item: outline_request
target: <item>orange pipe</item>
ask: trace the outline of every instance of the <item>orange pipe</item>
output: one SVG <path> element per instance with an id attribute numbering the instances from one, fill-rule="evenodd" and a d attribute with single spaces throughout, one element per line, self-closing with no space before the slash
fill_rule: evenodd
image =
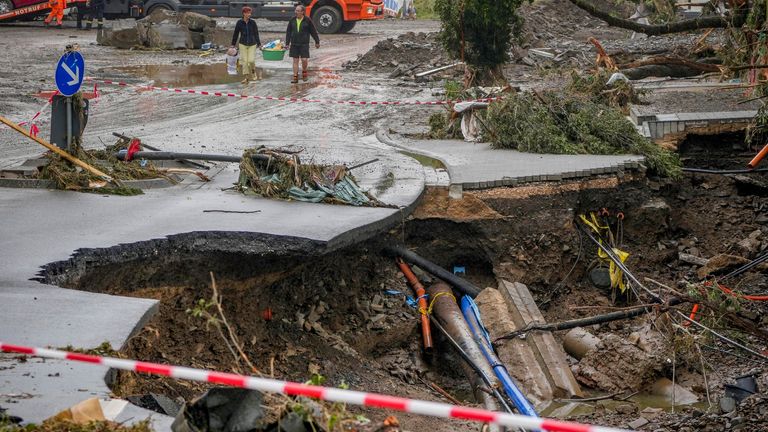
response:
<path id="1" fill-rule="evenodd" d="M 757 154 L 748 164 L 747 167 L 750 169 L 754 169 L 768 153 L 768 144 L 766 144 Z"/>
<path id="2" fill-rule="evenodd" d="M 423 286 L 407 264 L 403 260 L 398 258 L 397 263 L 401 271 L 405 276 L 407 280 L 411 285 L 417 297 L 421 318 L 421 327 L 425 352 L 431 353 L 433 348 L 433 343 L 431 333 L 430 319 L 426 312 L 428 310 L 428 306 L 426 298 L 426 292 Z"/>
<path id="3" fill-rule="evenodd" d="M 695 320 L 697 313 L 700 307 L 700 305 L 698 304 L 694 304 L 692 311 L 689 317 L 690 320 L 693 321 Z M 691 321 L 684 321 L 683 326 L 687 327 L 691 325 Z"/>
<path id="4" fill-rule="evenodd" d="M 721 291 L 734 297 L 741 298 L 752 301 L 768 301 L 768 296 L 750 295 L 746 295 L 735 293 L 729 288 L 723 285 L 719 284 L 715 284 Z M 706 282 L 705 285 L 710 286 L 713 284 L 710 282 Z"/>

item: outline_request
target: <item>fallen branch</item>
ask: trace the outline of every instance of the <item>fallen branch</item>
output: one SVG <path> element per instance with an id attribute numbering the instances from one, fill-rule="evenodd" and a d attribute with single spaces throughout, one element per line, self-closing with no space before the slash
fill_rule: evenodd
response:
<path id="1" fill-rule="evenodd" d="M 661 56 L 657 56 L 649 58 L 619 65 L 618 68 L 622 70 L 636 68 L 641 66 L 658 65 L 682 65 L 703 72 L 720 72 L 720 68 L 719 65 L 696 62 L 681 57 Z"/>
<path id="2" fill-rule="evenodd" d="M 499 337 L 494 340 L 494 343 L 501 340 L 512 339 L 522 335 L 531 331 L 553 331 L 564 330 L 604 323 L 631 318 L 646 314 L 655 310 L 660 311 L 666 311 L 670 307 L 683 302 L 676 298 L 671 298 L 667 305 L 642 306 L 634 309 L 610 313 L 586 318 L 570 320 L 551 324 L 543 324 L 533 323 L 523 328 Z"/>
<path id="3" fill-rule="evenodd" d="M 739 11 L 730 21 L 726 17 L 716 16 L 707 17 L 678 21 L 670 23 L 654 25 L 642 24 L 632 20 L 617 17 L 608 12 L 601 10 L 594 2 L 586 0 L 569 0 L 571 3 L 595 17 L 602 20 L 611 26 L 618 27 L 653 36 L 701 29 L 716 28 L 725 28 L 731 25 L 735 27 L 740 27 L 744 24 L 746 16 L 746 11 Z"/>
<path id="4" fill-rule="evenodd" d="M 4 117 L 0 116 L 0 121 L 23 135 L 31 139 L 74 164 L 109 182 L 112 182 L 119 185 L 115 179 L 72 155 L 61 149 L 37 137 L 32 135 L 15 123 L 9 120 Z"/>
<path id="5" fill-rule="evenodd" d="M 610 399 L 612 399 L 621 394 L 625 392 L 622 391 L 606 395 L 588 398 L 584 398 L 562 399 L 555 399 L 556 402 L 564 403 L 577 402 L 592 402 Z"/>

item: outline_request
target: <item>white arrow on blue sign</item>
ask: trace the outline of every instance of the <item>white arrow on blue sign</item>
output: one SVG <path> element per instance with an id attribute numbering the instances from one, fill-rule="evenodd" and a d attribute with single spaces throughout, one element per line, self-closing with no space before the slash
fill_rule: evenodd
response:
<path id="1" fill-rule="evenodd" d="M 64 96 L 70 96 L 78 92 L 82 84 L 85 72 L 85 66 L 83 57 L 79 52 L 73 51 L 64 54 L 60 59 L 56 68 L 55 77 L 55 81 L 60 94 Z"/>

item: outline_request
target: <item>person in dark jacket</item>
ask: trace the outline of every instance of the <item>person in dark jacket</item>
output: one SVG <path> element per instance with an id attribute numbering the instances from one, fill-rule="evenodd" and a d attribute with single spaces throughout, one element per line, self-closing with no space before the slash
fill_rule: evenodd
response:
<path id="1" fill-rule="evenodd" d="M 257 79 L 255 62 L 256 52 L 256 48 L 261 46 L 258 30 L 255 20 L 251 19 L 252 10 L 251 7 L 246 6 L 242 8 L 243 18 L 236 23 L 231 45 L 233 47 L 237 46 L 239 51 L 239 56 L 242 68 L 242 72 L 245 77 L 242 83 L 247 83 L 250 75 L 254 81 Z"/>
<path id="2" fill-rule="evenodd" d="M 89 16 L 90 20 L 86 22 L 86 28 L 89 29 L 91 28 L 93 23 L 95 22 L 97 26 L 97 29 L 102 29 L 104 20 L 105 0 L 87 0 L 86 5 L 90 11 Z"/>
<path id="3" fill-rule="evenodd" d="M 90 2 L 85 3 L 76 3 L 77 15 L 77 28 L 83 30 L 83 21 L 85 21 L 87 29 L 90 29 L 91 19 L 92 21 L 91 14 Z"/>
<path id="4" fill-rule="evenodd" d="M 305 15 L 305 7 L 302 5 L 297 5 L 295 9 L 295 17 L 291 19 L 288 23 L 285 40 L 286 47 L 289 49 L 289 56 L 293 58 L 293 76 L 292 83 L 298 83 L 299 61 L 301 59 L 302 67 L 302 79 L 307 82 L 308 76 L 308 70 L 309 48 L 310 36 L 314 39 L 316 48 L 319 48 L 320 44 L 318 33 L 311 19 Z"/>

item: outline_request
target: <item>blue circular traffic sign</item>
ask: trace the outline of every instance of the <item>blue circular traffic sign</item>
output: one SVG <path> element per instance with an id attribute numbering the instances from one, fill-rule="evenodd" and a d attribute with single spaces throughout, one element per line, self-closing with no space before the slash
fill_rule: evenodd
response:
<path id="1" fill-rule="evenodd" d="M 71 51 L 64 54 L 60 59 L 57 65 L 55 73 L 55 79 L 56 85 L 61 95 L 66 96 L 70 96 L 78 92 L 82 84 L 85 72 L 85 66 L 83 57 L 79 52 Z"/>

